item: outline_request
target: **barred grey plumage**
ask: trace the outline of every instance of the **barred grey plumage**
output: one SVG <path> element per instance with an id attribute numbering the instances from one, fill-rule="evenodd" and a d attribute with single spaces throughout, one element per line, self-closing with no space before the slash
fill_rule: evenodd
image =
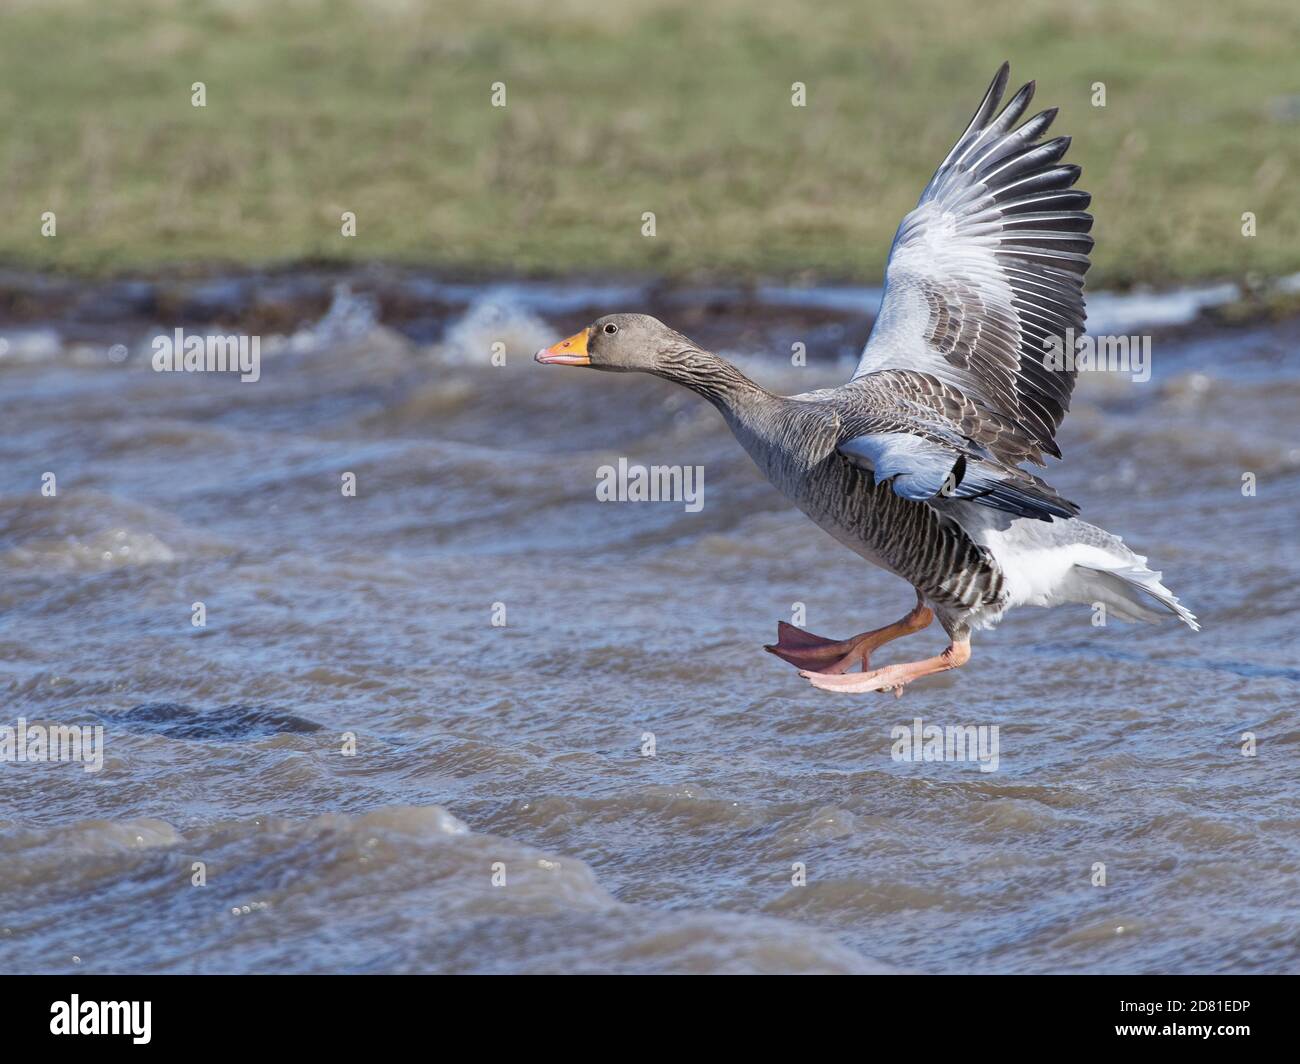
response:
<path id="1" fill-rule="evenodd" d="M 1062 163 L 1069 137 L 1039 142 L 1057 113 L 1051 108 L 1016 126 L 1034 94 L 1029 82 L 998 112 L 1010 69 L 1003 63 L 966 129 L 897 230 L 890 254 L 881 309 L 852 380 L 839 387 L 787 397 L 771 394 L 727 363 L 648 315 L 612 314 L 537 356 L 539 361 L 654 374 L 690 388 L 714 404 L 760 469 L 816 523 L 860 555 L 909 581 L 917 591 L 918 607 L 896 624 L 838 643 L 783 625 L 773 652 L 798 665 L 816 686 L 841 691 L 896 690 L 914 678 L 964 663 L 971 629 L 990 626 L 1014 605 L 1101 602 L 1121 619 L 1156 620 L 1170 612 L 1195 629 L 1196 619 L 1120 539 L 1077 519 L 1078 507 L 1018 465 L 1061 456 L 1054 437 L 1068 407 L 1076 373 L 1052 367 L 1044 355 L 1061 351 L 1084 326 L 1083 281 L 1092 244 L 1088 194 L 1072 189 L 1080 170 Z M 884 642 L 925 626 L 932 610 L 953 641 L 943 656 L 868 672 L 868 653 Z"/>

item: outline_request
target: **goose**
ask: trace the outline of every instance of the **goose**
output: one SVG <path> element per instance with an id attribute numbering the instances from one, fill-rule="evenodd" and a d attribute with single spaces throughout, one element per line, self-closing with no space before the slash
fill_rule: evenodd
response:
<path id="1" fill-rule="evenodd" d="M 766 647 L 818 688 L 841 693 L 895 692 L 921 677 L 957 668 L 969 661 L 971 632 L 992 627 L 1014 606 L 1083 603 L 1122 620 L 1154 622 L 1173 615 L 1197 631 L 1197 619 L 1119 537 L 1078 519 L 1079 507 L 1022 466 L 1062 457 L 1055 439 L 1077 377 L 1072 361 L 1050 358 L 1085 330 L 1084 278 L 1093 244 L 1089 194 L 1075 189 L 1080 167 L 1062 163 L 1070 138 L 1041 139 L 1058 112 L 1050 108 L 1017 125 L 1035 93 L 1030 81 L 1000 109 L 1011 68 L 1002 64 L 969 123 L 895 233 L 887 264 L 881 307 L 852 379 L 840 386 L 785 397 L 771 393 L 729 363 L 651 316 L 628 313 L 609 314 L 534 356 L 537 362 L 619 372 L 643 372 L 683 385 L 713 404 L 762 473 L 816 524 L 866 560 L 910 582 L 917 598 L 911 610 L 891 624 L 837 641 L 779 621 L 777 643 Z M 939 655 L 872 669 L 869 656 L 889 641 L 921 631 L 937 618 L 950 643 Z"/>

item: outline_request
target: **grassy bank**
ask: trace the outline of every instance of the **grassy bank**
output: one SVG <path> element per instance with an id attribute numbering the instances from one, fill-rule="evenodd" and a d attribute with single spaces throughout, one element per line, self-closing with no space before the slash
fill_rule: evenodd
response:
<path id="1" fill-rule="evenodd" d="M 0 182 L 6 200 L 0 227 L 0 261 L 92 273 L 165 267 L 173 263 L 391 259 L 446 269 L 546 275 L 630 271 L 680 276 L 878 278 L 895 227 L 968 117 L 999 61 L 1010 58 L 1015 79 L 1038 78 L 1041 106 L 1059 105 L 1097 215 L 1096 283 L 1160 282 L 1300 270 L 1300 215 L 1293 198 L 1300 153 L 1300 82 L 1294 77 L 1300 10 L 1291 0 L 1214 4 L 1099 0 L 1075 5 L 844 0 L 758 5 L 737 0 L 475 0 L 261 3 L 53 0 L 11 3 L 0 17 Z M 57 212 L 57 236 L 41 236 L 41 212 Z M 341 236 L 341 212 L 356 212 L 357 236 Z M 807 107 L 791 106 L 791 84 L 807 83 Z M 1242 212 L 1257 214 L 1258 236 L 1241 236 Z M 191 106 L 191 83 L 206 83 L 207 107 Z M 506 84 L 506 107 L 492 107 L 492 83 Z M 1106 84 L 1106 107 L 1091 105 L 1094 82 Z M 656 213 L 656 236 L 641 235 L 645 211 Z"/>

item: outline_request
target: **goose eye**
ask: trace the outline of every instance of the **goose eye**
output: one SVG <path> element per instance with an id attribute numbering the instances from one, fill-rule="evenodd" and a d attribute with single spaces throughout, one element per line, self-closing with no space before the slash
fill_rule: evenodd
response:
<path id="1" fill-rule="evenodd" d="M 615 334 L 618 330 L 618 326 L 613 323 L 607 323 L 604 327 L 604 332 L 607 334 Z"/>

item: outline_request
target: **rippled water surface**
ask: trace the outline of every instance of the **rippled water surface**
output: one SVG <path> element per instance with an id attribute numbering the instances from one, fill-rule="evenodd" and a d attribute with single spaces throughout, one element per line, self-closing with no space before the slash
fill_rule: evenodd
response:
<path id="1" fill-rule="evenodd" d="M 102 725 L 104 766 L 0 763 L 0 969 L 7 971 L 1300 971 L 1300 676 L 1294 618 L 1300 584 L 1299 324 L 1162 326 L 1150 382 L 1085 375 L 1060 439 L 1067 459 L 1047 475 L 1090 519 L 1125 537 L 1199 615 L 1205 628 L 1094 626 L 1088 609 L 1022 610 L 976 640 L 969 667 L 915 684 L 902 699 L 818 693 L 761 648 L 800 603 L 811 631 L 842 636 L 895 619 L 910 606 L 910 589 L 821 534 L 761 479 L 707 403 L 653 379 L 535 366 L 528 354 L 605 310 L 650 309 L 781 392 L 841 382 L 869 326 L 870 292 L 811 299 L 794 295 L 435 286 L 278 299 L 292 278 L 199 285 L 167 299 L 143 284 L 84 292 L 57 285 L 8 303 L 0 360 L 0 723 Z M 261 332 L 261 381 L 151 371 L 152 335 L 211 323 Z M 704 466 L 705 506 L 597 502 L 597 468 L 616 461 Z M 891 758 L 891 727 L 913 722 L 999 727 L 997 772 L 968 763 L 904 763 Z M 893 646 L 885 661 L 942 648 L 937 628 Z M 1113 298 L 1097 307 L 1121 322 L 1160 314 Z M 807 345 L 808 366 L 790 366 L 791 344 Z"/>

